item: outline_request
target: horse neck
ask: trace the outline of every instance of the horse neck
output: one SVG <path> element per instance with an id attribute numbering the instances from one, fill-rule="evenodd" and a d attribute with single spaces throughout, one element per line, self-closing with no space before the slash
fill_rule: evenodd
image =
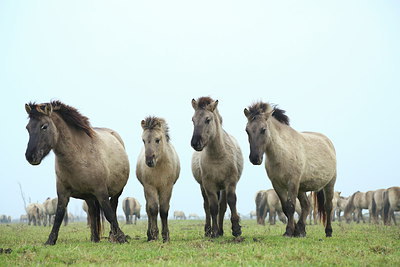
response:
<path id="1" fill-rule="evenodd" d="M 275 161 L 280 161 L 282 156 L 282 151 L 286 150 L 285 145 L 286 134 L 283 132 L 286 130 L 290 130 L 289 126 L 281 124 L 280 122 L 275 119 L 276 118 L 271 117 L 271 118 L 267 120 L 268 130 L 266 150 L 265 152 L 267 155 L 268 160 Z"/>
<path id="2" fill-rule="evenodd" d="M 222 126 L 218 119 L 216 127 L 215 135 L 209 141 L 205 149 L 206 152 L 209 156 L 214 157 L 219 157 L 225 153 L 225 140 L 224 138 L 226 134 L 222 127 Z"/>
<path id="3" fill-rule="evenodd" d="M 62 158 L 69 161 L 74 161 L 76 158 L 75 148 L 79 148 L 79 150 L 87 146 L 90 142 L 90 137 L 85 133 L 74 128 L 70 126 L 57 114 L 53 112 L 53 121 L 57 129 L 58 133 L 58 137 L 56 143 L 53 148 L 54 152 L 57 158 Z"/>

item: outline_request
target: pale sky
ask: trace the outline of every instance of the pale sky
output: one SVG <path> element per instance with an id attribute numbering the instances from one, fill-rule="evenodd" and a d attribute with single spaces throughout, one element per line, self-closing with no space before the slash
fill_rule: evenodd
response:
<path id="1" fill-rule="evenodd" d="M 200 190 L 191 173 L 190 162 L 193 151 L 190 144 L 193 129 L 191 99 L 207 95 L 219 100 L 219 109 L 224 121 L 224 129 L 238 139 L 245 161 L 243 174 L 237 186 L 238 211 L 245 215 L 255 208 L 254 197 L 257 190 L 272 188 L 263 166 L 254 166 L 248 161 L 249 147 L 245 130 L 246 120 L 242 109 L 259 100 L 274 103 L 287 112 L 293 128 L 299 131 L 321 132 L 331 139 L 336 148 L 338 176 L 335 189 L 347 196 L 358 190 L 364 191 L 400 185 L 398 171 L 400 144 L 399 108 L 400 83 L 400 1 L 121 1 L 34 1 L 2 0 L 0 4 L 0 85 L 2 100 L 0 142 L 1 146 L 0 163 L 0 213 L 17 218 L 25 212 L 18 185 L 20 181 L 27 198 L 34 202 L 42 202 L 48 197 L 56 197 L 54 159 L 52 152 L 39 166 L 30 166 L 24 156 L 29 137 L 25 127 L 28 122 L 24 104 L 31 101 L 40 103 L 58 100 L 75 107 L 90 119 L 92 126 L 112 128 L 120 134 L 125 143 L 131 166 L 131 174 L 120 201 L 127 196 L 134 196 L 145 206 L 143 190 L 135 175 L 135 165 L 142 145 L 140 121 L 148 115 L 163 117 L 169 124 L 172 141 L 180 157 L 181 174 L 174 188 L 171 202 L 170 215 L 176 210 L 204 215 Z M 81 215 L 81 201 L 70 199 L 69 211 Z M 121 204 L 117 214 L 122 215 Z"/>

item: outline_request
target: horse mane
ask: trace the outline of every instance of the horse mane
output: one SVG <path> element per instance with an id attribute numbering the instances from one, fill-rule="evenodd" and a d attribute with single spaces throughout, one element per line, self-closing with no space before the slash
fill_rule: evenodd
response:
<path id="1" fill-rule="evenodd" d="M 165 120 L 164 119 L 153 116 L 148 116 L 150 117 L 146 117 L 142 126 L 144 130 L 153 130 L 157 128 L 161 128 L 165 135 L 167 142 L 169 142 L 170 141 L 169 128 Z"/>
<path id="2" fill-rule="evenodd" d="M 95 133 L 93 129 L 90 124 L 89 119 L 85 116 L 84 116 L 75 108 L 65 104 L 60 101 L 56 100 L 49 103 L 38 104 L 34 103 L 29 103 L 31 110 L 29 114 L 29 118 L 37 118 L 43 115 L 43 112 L 47 104 L 51 104 L 53 108 L 53 112 L 55 112 L 60 115 L 65 122 L 70 125 L 85 132 L 89 137 L 93 137 Z"/>
<path id="3" fill-rule="evenodd" d="M 280 122 L 284 124 L 289 125 L 289 118 L 286 114 L 285 115 L 286 111 L 276 107 L 278 106 L 276 105 L 272 105 L 268 103 L 261 102 L 257 102 L 248 107 L 249 113 L 249 119 L 252 120 L 264 113 L 273 111 L 272 116 Z"/>
<path id="4" fill-rule="evenodd" d="M 211 104 L 211 103 L 215 101 L 210 97 L 206 96 L 208 97 L 201 97 L 197 99 L 197 105 L 199 109 L 201 109 L 205 110 L 207 106 Z M 214 111 L 219 119 L 222 126 L 222 124 L 223 120 L 221 115 L 220 114 L 218 110 L 218 108 L 217 107 Z"/>

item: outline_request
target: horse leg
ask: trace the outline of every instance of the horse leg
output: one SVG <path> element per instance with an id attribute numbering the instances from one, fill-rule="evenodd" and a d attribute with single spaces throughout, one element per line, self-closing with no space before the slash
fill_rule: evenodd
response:
<path id="1" fill-rule="evenodd" d="M 120 243 L 124 243 L 127 242 L 125 234 L 122 231 L 119 227 L 116 215 L 113 206 L 119 201 L 114 199 L 113 201 L 113 205 L 111 203 L 109 199 L 108 194 L 104 192 L 105 193 L 100 193 L 96 195 L 98 201 L 103 211 L 106 218 L 110 224 L 111 228 L 109 239 L 112 242 Z M 119 195 L 117 195 L 112 198 L 118 198 Z"/>
<path id="2" fill-rule="evenodd" d="M 147 241 L 157 240 L 159 232 L 157 224 L 158 209 L 159 205 L 158 200 L 158 194 L 156 189 L 152 187 L 146 185 L 145 190 L 146 206 L 146 210 L 148 217 L 148 224 L 147 237 L 148 237 Z"/>
<path id="3" fill-rule="evenodd" d="M 236 184 L 232 184 L 227 187 L 227 199 L 231 212 L 232 234 L 233 236 L 237 237 L 241 235 L 242 234 L 241 227 L 239 223 L 240 218 L 237 212 L 236 204 L 237 200 L 236 194 L 235 192 L 236 188 Z"/>
<path id="4" fill-rule="evenodd" d="M 296 185 L 296 184 L 292 182 L 288 184 L 288 189 L 287 193 L 284 189 L 282 189 L 276 186 L 274 186 L 274 188 L 280 199 L 282 206 L 283 211 L 288 219 L 286 230 L 283 236 L 290 237 L 294 236 L 295 226 L 294 217 L 296 198 L 298 193 L 297 193 L 299 185 L 300 184 Z"/>
<path id="5" fill-rule="evenodd" d="M 115 214 L 116 221 L 118 222 L 117 215 L 117 210 L 118 202 L 119 198 L 122 193 L 122 189 L 120 193 L 119 191 L 119 193 L 115 195 L 110 198 L 110 203 L 113 213 L 114 214 Z M 110 230 L 109 239 L 113 239 L 112 234 Z"/>
<path id="6" fill-rule="evenodd" d="M 218 202 L 217 191 L 212 187 L 205 188 L 208 199 L 210 212 L 211 215 L 212 225 L 211 237 L 214 238 L 219 236 L 218 217 L 218 211 L 219 207 L 218 206 Z"/>
<path id="7" fill-rule="evenodd" d="M 55 245 L 56 241 L 57 241 L 59 229 L 63 220 L 65 212 L 67 206 L 69 201 L 69 197 L 65 194 L 58 193 L 58 199 L 55 217 L 54 223 L 50 234 L 49 235 L 48 239 L 45 243 L 45 245 Z"/>
<path id="8" fill-rule="evenodd" d="M 219 206 L 218 218 L 219 234 L 221 236 L 223 236 L 224 230 L 223 232 L 223 227 L 224 217 L 227 207 L 227 198 L 225 189 L 220 191 Z"/>
<path id="9" fill-rule="evenodd" d="M 88 208 L 88 222 L 90 223 L 91 235 L 91 241 L 94 242 L 99 242 L 100 240 L 100 228 L 101 230 L 100 221 L 100 208 L 99 203 L 95 201 L 97 200 L 91 199 L 90 200 L 86 200 L 86 201 Z"/>
<path id="10" fill-rule="evenodd" d="M 201 187 L 201 192 L 204 200 L 203 205 L 205 213 L 205 226 L 204 228 L 206 237 L 211 237 L 211 221 L 210 212 L 210 208 L 207 195 L 202 185 Z"/>
<path id="11" fill-rule="evenodd" d="M 300 202 L 301 208 L 301 213 L 298 221 L 295 227 L 295 229 L 294 236 L 299 237 L 305 237 L 306 235 L 305 226 L 307 217 L 307 213 L 308 215 L 310 211 L 310 205 L 309 201 L 305 192 L 299 192 L 298 194 L 298 198 Z"/>
<path id="12" fill-rule="evenodd" d="M 160 200 L 159 198 L 160 208 L 160 214 L 162 226 L 162 234 L 163 242 L 168 242 L 170 239 L 169 235 L 168 220 L 168 214 L 170 206 L 169 204 L 172 193 L 172 187 L 171 187 L 166 190 L 160 194 Z"/>
<path id="13" fill-rule="evenodd" d="M 270 207 L 269 210 L 269 221 L 270 225 L 275 225 L 276 221 L 276 211 L 274 207 Z"/>
<path id="14" fill-rule="evenodd" d="M 327 186 L 325 186 L 323 190 L 324 194 L 325 202 L 325 210 L 327 218 L 326 219 L 326 224 L 325 229 L 326 237 L 331 237 L 332 235 L 332 228 L 331 224 L 332 220 L 332 213 L 333 205 L 332 201 L 334 196 L 334 185 L 336 180 L 336 176 L 334 179 L 329 182 Z"/>

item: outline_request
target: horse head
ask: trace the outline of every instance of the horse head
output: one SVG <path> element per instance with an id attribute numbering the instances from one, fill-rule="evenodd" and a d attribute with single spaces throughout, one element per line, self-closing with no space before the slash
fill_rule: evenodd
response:
<path id="1" fill-rule="evenodd" d="M 28 103 L 30 104 L 25 104 L 25 109 L 29 116 L 29 121 L 26 127 L 29 134 L 29 140 L 25 155 L 26 159 L 30 164 L 35 165 L 39 165 L 44 157 L 48 155 L 51 150 L 56 142 L 58 137 L 58 133 L 55 125 L 52 120 L 53 108 L 52 103 L 40 104 Z"/>
<path id="2" fill-rule="evenodd" d="M 143 129 L 142 139 L 144 144 L 145 150 L 145 162 L 148 167 L 155 167 L 158 160 L 163 153 L 165 144 L 170 141 L 169 140 L 168 127 L 164 119 L 159 118 L 155 117 L 147 117 L 146 119 L 141 121 L 141 125 Z"/>

